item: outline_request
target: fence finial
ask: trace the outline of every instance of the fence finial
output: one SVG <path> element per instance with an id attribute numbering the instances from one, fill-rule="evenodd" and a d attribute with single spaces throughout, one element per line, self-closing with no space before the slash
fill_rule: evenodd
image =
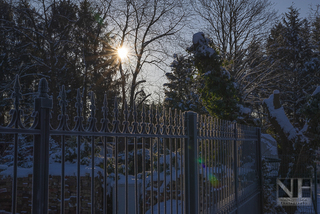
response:
<path id="1" fill-rule="evenodd" d="M 162 127 L 162 133 L 160 133 L 166 135 L 167 133 L 167 124 L 166 126 L 167 121 L 166 118 L 167 116 L 165 108 L 163 108 L 162 121 L 163 122 Z"/>
<path id="2" fill-rule="evenodd" d="M 132 127 L 132 133 L 137 133 L 138 131 L 138 126 L 137 115 L 137 111 L 135 101 L 133 104 L 133 110 L 132 114 L 133 118 Z"/>
<path id="3" fill-rule="evenodd" d="M 121 132 L 125 133 L 129 133 L 129 121 L 128 123 L 129 112 L 128 108 L 127 103 L 125 100 L 124 102 L 123 117 L 124 119 L 122 123 L 123 125 L 123 131 Z"/>
<path id="4" fill-rule="evenodd" d="M 60 120 L 59 125 L 57 129 L 60 130 L 69 130 L 68 126 L 67 125 L 68 115 L 66 113 L 66 109 L 67 105 L 66 94 L 65 87 L 63 84 L 60 90 L 58 98 L 60 98 L 59 104 L 61 108 L 61 113 L 58 117 L 58 120 Z"/>
<path id="5" fill-rule="evenodd" d="M 64 115 L 66 114 L 66 108 L 67 104 L 66 95 L 65 87 L 66 86 L 62 85 L 61 90 L 60 90 L 58 98 L 60 98 L 59 104 L 61 107 L 61 114 Z"/>
<path id="6" fill-rule="evenodd" d="M 145 120 L 146 116 L 145 110 L 145 106 L 146 105 L 142 104 L 141 120 L 140 126 L 141 128 L 141 133 L 144 134 L 146 133 L 146 124 Z"/>
<path id="7" fill-rule="evenodd" d="M 154 130 L 154 126 L 153 122 L 152 118 L 153 120 L 153 109 L 154 103 L 152 103 L 148 112 L 149 120 L 149 129 L 148 133 L 151 134 L 153 134 Z"/>
<path id="8" fill-rule="evenodd" d="M 119 129 L 119 122 L 120 124 L 118 117 L 119 112 L 118 107 L 118 103 L 117 101 L 118 97 L 115 97 L 114 103 L 114 107 L 113 114 L 114 112 L 113 125 L 113 131 L 111 132 L 115 133 L 119 133 L 120 132 Z"/>
<path id="9" fill-rule="evenodd" d="M 13 99 L 14 97 L 14 105 L 16 110 L 19 110 L 19 102 L 22 96 L 21 95 L 20 89 L 21 89 L 19 78 L 19 77 L 18 73 L 15 78 L 14 87 L 14 91 L 11 96 Z"/>
<path id="10" fill-rule="evenodd" d="M 155 122 L 156 129 L 155 133 L 158 134 L 162 133 L 160 132 L 161 130 L 160 121 L 160 117 L 159 108 L 160 107 L 156 106 L 156 111 L 155 115 L 156 123 Z"/>
<path id="11" fill-rule="evenodd" d="M 95 102 L 95 96 L 94 92 L 91 92 L 90 95 L 90 99 L 91 105 L 90 103 L 90 108 L 91 112 L 90 110 L 89 124 L 88 131 L 94 132 L 97 131 L 96 128 L 96 122 L 95 113 L 96 109 Z"/>
<path id="12" fill-rule="evenodd" d="M 14 88 L 14 90 L 11 96 L 14 100 L 14 109 L 10 110 L 11 120 L 8 126 L 8 127 L 12 127 L 13 126 L 16 128 L 21 127 L 19 128 L 24 128 L 24 126 L 22 124 L 20 116 L 23 115 L 23 111 L 21 110 L 19 106 L 20 104 L 20 100 L 22 97 L 22 95 L 20 91 L 21 88 L 19 80 L 19 76 L 18 73 L 15 77 Z"/>
<path id="13" fill-rule="evenodd" d="M 15 92 L 17 91 L 20 92 L 21 86 L 20 87 L 19 75 L 17 74 L 16 73 L 14 86 Z"/>
<path id="14" fill-rule="evenodd" d="M 109 109 L 108 107 L 107 94 L 104 94 L 104 98 L 103 105 L 102 109 L 103 117 L 100 122 L 102 125 L 101 131 L 109 133 L 110 131 L 108 127 L 109 122 L 108 115 Z"/>
<path id="15" fill-rule="evenodd" d="M 48 83 L 46 79 L 44 78 L 42 78 L 39 83 L 38 91 L 39 93 L 39 97 L 48 98 L 49 98 L 48 93 L 47 95 L 48 91 Z"/>
<path id="16" fill-rule="evenodd" d="M 75 106 L 77 110 L 77 115 L 74 119 L 74 120 L 76 123 L 74 129 L 74 130 L 79 131 L 84 131 L 83 124 L 82 126 L 83 117 L 81 116 L 82 112 L 82 108 L 83 106 L 82 102 L 80 89 L 78 87 L 77 91 L 76 100 Z"/>

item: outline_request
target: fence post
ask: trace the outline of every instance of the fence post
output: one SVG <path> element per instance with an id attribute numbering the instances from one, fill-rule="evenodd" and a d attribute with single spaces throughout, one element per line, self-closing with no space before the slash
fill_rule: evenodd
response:
<path id="1" fill-rule="evenodd" d="M 197 114 L 194 112 L 188 111 L 185 115 L 186 126 L 187 130 L 187 143 L 184 149 L 185 177 L 185 209 L 187 214 L 193 214 L 198 213 L 199 199 L 199 190 L 198 186 L 199 186 L 198 176 L 199 174 L 197 158 L 198 157 L 197 136 Z"/>
<path id="2" fill-rule="evenodd" d="M 44 214 L 48 213 L 48 191 L 49 169 L 49 142 L 50 120 L 50 109 L 52 109 L 53 104 L 47 93 L 48 91 L 48 84 L 46 79 L 42 78 L 39 83 L 38 91 L 39 93 L 38 97 L 35 100 L 35 111 L 38 115 L 38 123 L 35 129 L 40 129 L 40 135 L 34 135 L 34 142 L 33 179 L 33 183 L 32 214 Z"/>
<path id="3" fill-rule="evenodd" d="M 256 148 L 257 158 L 258 176 L 259 180 L 260 198 L 260 212 L 263 213 L 263 207 L 264 209 L 263 200 L 263 180 L 262 163 L 261 145 L 261 130 L 260 128 L 256 128 L 257 132 L 257 144 Z"/>
<path id="4" fill-rule="evenodd" d="M 234 149 L 234 170 L 235 186 L 235 196 L 236 214 L 238 213 L 238 206 L 239 208 L 238 199 L 238 155 L 237 138 L 237 123 L 234 123 L 234 141 L 233 145 Z"/>

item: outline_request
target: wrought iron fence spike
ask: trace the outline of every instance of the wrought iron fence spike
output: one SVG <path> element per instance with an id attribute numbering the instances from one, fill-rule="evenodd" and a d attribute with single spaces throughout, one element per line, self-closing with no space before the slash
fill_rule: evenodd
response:
<path id="1" fill-rule="evenodd" d="M 123 111 L 124 119 L 122 123 L 123 125 L 123 129 L 122 133 L 128 133 L 130 132 L 129 127 L 129 120 L 128 122 L 129 112 L 127 103 L 125 100 L 124 105 L 124 109 Z"/>
<path id="2" fill-rule="evenodd" d="M 110 131 L 108 125 L 109 127 L 109 122 L 110 122 L 108 118 L 108 113 L 109 111 L 107 98 L 107 94 L 104 94 L 104 98 L 102 110 L 103 117 L 100 121 L 101 125 L 102 123 L 101 132 L 104 132 L 109 133 Z"/>
<path id="3" fill-rule="evenodd" d="M 84 131 L 83 124 L 82 125 L 83 119 L 82 115 L 81 117 L 82 112 L 82 108 L 83 106 L 82 102 L 80 89 L 78 87 L 77 91 L 76 100 L 75 106 L 77 111 L 77 115 L 74 119 L 75 123 L 76 122 L 75 126 L 73 130 L 78 131 Z"/>
<path id="4" fill-rule="evenodd" d="M 146 120 L 145 105 L 146 104 L 142 104 L 141 120 L 141 121 L 140 125 L 141 129 L 140 133 L 145 134 L 146 132 L 146 123 L 145 119 Z"/>
<path id="5" fill-rule="evenodd" d="M 118 109 L 118 100 L 117 102 L 118 97 L 115 97 L 114 104 L 114 108 L 113 113 L 114 111 L 113 126 L 113 131 L 111 132 L 116 133 L 120 133 L 119 127 L 119 123 L 120 123 L 118 119 L 119 110 Z"/>
<path id="6" fill-rule="evenodd" d="M 160 134 L 161 132 L 160 133 L 161 129 L 160 122 L 160 117 L 159 108 L 157 105 L 156 110 L 155 116 L 156 122 L 155 121 L 156 130 L 156 134 Z"/>
<path id="7" fill-rule="evenodd" d="M 163 123 L 162 128 L 162 134 L 166 135 L 167 133 L 167 123 L 166 125 L 167 121 L 167 117 L 166 119 L 167 115 L 165 109 L 166 108 L 163 108 L 163 112 L 162 119 Z"/>
<path id="8" fill-rule="evenodd" d="M 12 94 L 11 97 L 13 99 L 14 105 L 14 109 L 11 109 L 9 113 L 11 116 L 11 120 L 7 127 L 12 127 L 14 126 L 16 128 L 25 128 L 22 123 L 21 120 L 21 115 L 23 115 L 23 111 L 20 108 L 20 100 L 22 97 L 22 95 L 20 91 L 21 87 L 19 79 L 19 75 L 17 74 L 15 77 L 13 89 L 14 89 Z"/>
<path id="9" fill-rule="evenodd" d="M 95 105 L 95 96 L 94 92 L 91 92 L 90 95 L 90 103 L 91 101 L 90 108 L 90 113 L 89 122 L 88 131 L 95 132 L 97 131 L 96 127 L 96 123 L 97 119 L 95 117 L 96 106 Z"/>
<path id="10" fill-rule="evenodd" d="M 132 133 L 137 133 L 138 131 L 138 126 L 137 128 L 138 124 L 137 119 L 137 113 L 136 104 L 137 103 L 133 102 L 133 109 L 132 114 L 133 118 L 132 127 Z"/>
<path id="11" fill-rule="evenodd" d="M 172 110 L 173 109 L 169 108 L 168 123 L 169 121 L 168 130 L 168 134 L 171 135 L 173 134 L 173 121 L 172 114 Z"/>
<path id="12" fill-rule="evenodd" d="M 174 125 L 173 134 L 177 135 L 178 133 L 178 118 L 177 109 L 174 109 Z"/>
<path id="13" fill-rule="evenodd" d="M 149 128 L 148 132 L 149 134 L 153 134 L 154 132 L 153 116 L 153 103 L 152 103 L 148 112 L 149 114 Z"/>
<path id="14" fill-rule="evenodd" d="M 63 84 L 60 89 L 59 95 L 58 98 L 60 98 L 59 104 L 61 107 L 61 113 L 58 117 L 59 123 L 57 130 L 69 130 L 68 126 L 67 125 L 68 115 L 66 113 L 67 102 L 66 95 L 65 87 Z"/>
<path id="15" fill-rule="evenodd" d="M 47 94 L 49 89 L 48 87 L 48 83 L 46 79 L 44 78 L 42 78 L 39 83 L 39 85 L 38 89 L 39 95 L 37 96 L 45 98 L 49 98 L 48 94 Z"/>

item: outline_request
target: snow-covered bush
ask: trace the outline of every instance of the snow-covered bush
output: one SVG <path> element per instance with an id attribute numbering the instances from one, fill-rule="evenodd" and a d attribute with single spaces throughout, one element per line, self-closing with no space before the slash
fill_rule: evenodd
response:
<path id="1" fill-rule="evenodd" d="M 18 165 L 19 167 L 28 168 L 32 167 L 33 163 L 33 144 L 32 137 L 25 135 L 18 134 Z M 4 142 L 9 144 L 7 148 L 2 157 L 0 155 L 0 162 L 8 166 L 12 166 L 14 162 L 14 139 L 12 138 L 13 139 L 9 142 Z"/>

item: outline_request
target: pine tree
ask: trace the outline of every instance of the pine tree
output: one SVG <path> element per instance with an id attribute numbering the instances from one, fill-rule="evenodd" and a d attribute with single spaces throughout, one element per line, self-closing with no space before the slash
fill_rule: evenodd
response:
<path id="1" fill-rule="evenodd" d="M 195 70 L 192 64 L 192 61 L 190 57 L 179 56 L 174 53 L 174 60 L 170 65 L 172 72 L 165 73 L 169 82 L 164 84 L 165 98 L 164 102 L 166 106 L 183 111 L 188 111 L 190 110 L 199 113 L 207 113 L 201 102 L 199 94 L 197 93 L 197 89 L 199 84 L 198 79 L 197 81 Z"/>
<path id="2" fill-rule="evenodd" d="M 281 92 L 281 99 L 287 114 L 293 124 L 301 128 L 304 124 L 305 121 L 301 113 L 301 109 L 306 102 L 305 94 L 310 94 L 314 88 L 316 79 L 314 78 L 316 70 L 309 69 L 309 64 L 312 60 L 312 47 L 311 42 L 310 27 L 307 20 L 300 20 L 298 10 L 290 6 L 288 14 L 287 12 L 281 22 L 274 26 L 267 41 L 267 54 L 271 63 L 273 64 L 272 69 L 274 69 L 274 73 L 278 73 L 282 76 L 275 85 Z"/>
<path id="3" fill-rule="evenodd" d="M 209 114 L 215 117 L 228 120 L 233 120 L 237 118 L 239 112 L 239 108 L 237 104 L 239 100 L 237 92 L 233 80 L 230 75 L 229 72 L 222 67 L 222 61 L 217 50 L 211 47 L 212 43 L 208 38 L 206 38 L 202 32 L 200 32 L 193 35 L 193 45 L 187 49 L 190 54 L 191 52 L 194 66 L 195 66 L 199 80 L 201 84 L 199 88 L 199 94 L 201 95 L 201 99 Z"/>

